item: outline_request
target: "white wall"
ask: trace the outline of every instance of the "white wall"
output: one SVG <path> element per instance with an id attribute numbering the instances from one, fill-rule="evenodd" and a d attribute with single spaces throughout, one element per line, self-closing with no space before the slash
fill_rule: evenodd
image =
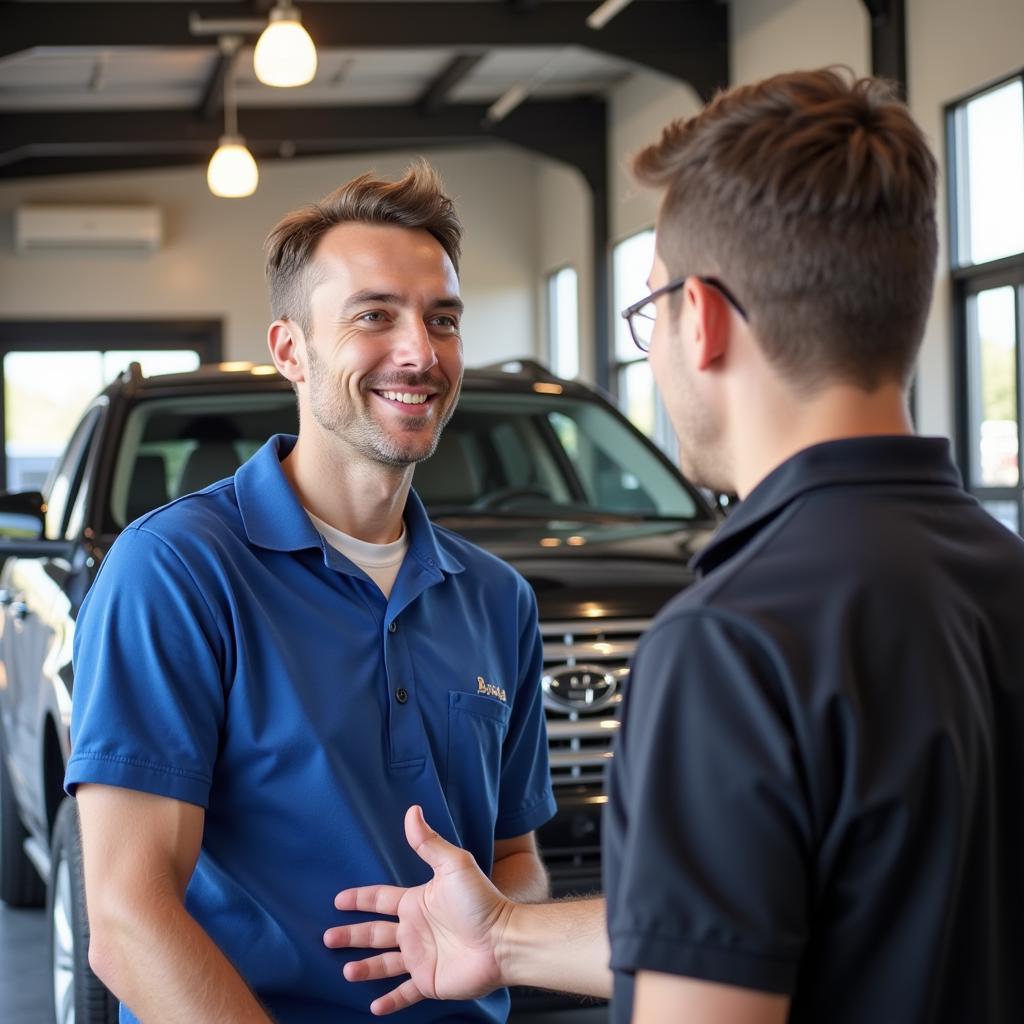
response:
<path id="1" fill-rule="evenodd" d="M 578 275 L 579 328 L 581 341 L 580 377 L 592 381 L 594 372 L 594 354 L 592 340 L 594 336 L 592 242 L 592 196 L 589 187 L 577 169 L 550 160 L 540 159 L 537 182 L 538 259 L 537 263 L 538 325 L 539 353 L 542 361 L 547 362 L 546 312 L 544 288 L 547 275 L 566 266 L 574 267 Z"/>
<path id="2" fill-rule="evenodd" d="M 653 225 L 657 210 L 658 195 L 635 185 L 628 171 L 629 156 L 657 138 L 663 126 L 672 119 L 693 114 L 700 108 L 700 100 L 692 89 L 672 79 L 646 71 L 639 71 L 613 90 L 609 98 L 609 232 L 612 243 Z M 580 282 L 581 379 L 594 380 L 593 323 L 593 290 L 591 192 L 580 174 L 575 169 L 544 160 L 538 179 L 539 254 L 538 263 L 538 292 L 547 274 L 567 264 L 576 268 Z M 538 331 L 545 352 L 545 327 L 542 316 Z"/>
<path id="3" fill-rule="evenodd" d="M 870 41 L 869 20 L 863 0 L 732 0 L 730 7 L 730 52 L 732 84 L 753 82 L 777 73 L 844 63 L 862 76 L 870 71 Z"/>
<path id="4" fill-rule="evenodd" d="M 307 159 L 263 163 L 259 188 L 254 196 L 243 200 L 216 199 L 206 190 L 204 167 L 42 179 L 0 185 L 0 317 L 7 319 L 140 318 L 223 318 L 225 326 L 224 358 L 264 361 L 269 310 L 263 276 L 262 245 L 265 235 L 284 213 L 321 195 L 369 167 L 388 177 L 401 174 L 413 154 Z M 536 352 L 537 161 L 516 148 L 498 146 L 427 153 L 456 199 L 466 229 L 461 285 L 466 302 L 465 343 L 467 364 L 478 364 Z M 93 253 L 15 253 L 12 238 L 13 209 L 20 202 L 138 202 L 158 204 L 164 212 L 167 238 L 159 252 L 146 256 Z"/>
<path id="5" fill-rule="evenodd" d="M 652 226 L 655 220 L 659 198 L 656 192 L 635 185 L 629 170 L 629 159 L 638 151 L 658 139 L 664 126 L 671 120 L 691 116 L 701 108 L 701 101 L 692 88 L 677 81 L 652 72 L 638 71 L 635 75 L 614 89 L 609 99 L 609 184 L 611 208 L 609 219 L 609 231 L 613 243 Z"/>

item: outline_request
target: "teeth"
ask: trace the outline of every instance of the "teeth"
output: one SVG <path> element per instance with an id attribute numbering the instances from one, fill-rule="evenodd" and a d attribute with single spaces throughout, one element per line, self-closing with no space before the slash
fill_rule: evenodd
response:
<path id="1" fill-rule="evenodd" d="M 424 404 L 429 396 L 425 394 L 420 394 L 402 393 L 389 391 L 385 391 L 381 394 L 387 399 L 404 403 L 405 404 Z"/>

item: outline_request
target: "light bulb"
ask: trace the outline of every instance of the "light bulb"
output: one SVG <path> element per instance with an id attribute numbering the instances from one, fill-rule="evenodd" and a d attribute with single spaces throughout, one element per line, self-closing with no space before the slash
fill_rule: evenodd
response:
<path id="1" fill-rule="evenodd" d="M 314 78 L 317 68 L 317 55 L 313 41 L 301 24 L 299 11 L 288 4 L 280 4 L 270 12 L 268 25 L 259 38 L 254 51 L 254 69 L 257 79 L 267 85 L 278 87 L 294 87 L 307 84 Z"/>
<path id="2" fill-rule="evenodd" d="M 221 136 L 218 148 L 213 155 L 208 166 L 207 181 L 211 192 L 216 196 L 228 198 L 237 198 L 249 196 L 255 192 L 258 182 L 258 170 L 255 160 L 246 147 L 242 136 Z"/>

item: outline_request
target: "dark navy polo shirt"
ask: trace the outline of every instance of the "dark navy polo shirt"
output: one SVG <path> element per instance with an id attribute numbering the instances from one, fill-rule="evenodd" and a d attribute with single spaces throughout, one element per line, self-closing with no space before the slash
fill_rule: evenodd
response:
<path id="1" fill-rule="evenodd" d="M 485 873 L 491 871 L 494 840 L 528 833 L 554 815 L 540 688 L 542 653 L 534 597 L 527 583 L 505 563 L 430 522 L 413 492 L 404 511 L 409 547 L 389 600 L 359 568 L 321 540 L 279 467 L 295 439 L 276 436 L 230 478 L 144 517 L 125 530 L 107 555 L 77 621 L 69 791 L 84 781 L 137 789 L 200 805 L 207 810 L 202 850 L 185 904 L 281 1024 L 331 1024 L 370 1019 L 368 1004 L 392 984 L 345 982 L 342 963 L 367 955 L 324 948 L 324 928 L 361 917 L 332 909 L 337 890 L 374 883 L 419 884 L 431 875 L 403 838 L 403 816 L 410 804 L 421 803 L 427 819 L 445 838 L 471 851 Z M 508 995 L 503 990 L 477 1002 L 425 1002 L 402 1013 L 408 1021 L 504 1021 Z"/>
<path id="2" fill-rule="evenodd" d="M 757 486 L 697 559 L 701 580 L 666 606 L 637 648 L 612 770 L 604 859 L 617 1023 L 631 1019 L 634 973 L 647 969 L 792 996 L 792 1022 L 1000 1024 L 1024 1021 L 1024 545 L 964 492 L 944 439 L 873 437 L 833 441 L 797 453 Z"/>

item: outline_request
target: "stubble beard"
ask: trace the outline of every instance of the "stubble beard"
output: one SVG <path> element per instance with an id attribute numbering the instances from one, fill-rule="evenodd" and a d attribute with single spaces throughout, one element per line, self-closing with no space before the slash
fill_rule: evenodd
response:
<path id="1" fill-rule="evenodd" d="M 331 375 L 324 361 L 319 357 L 313 344 L 307 341 L 310 412 L 319 426 L 345 442 L 357 453 L 370 460 L 389 467 L 402 468 L 429 458 L 436 451 L 442 431 L 451 418 L 457 403 L 457 392 L 428 438 L 414 436 L 430 422 L 427 415 L 407 418 L 405 423 L 412 436 L 404 441 L 400 435 L 391 434 L 375 421 L 366 404 L 356 406 Z M 428 384 L 441 387 L 434 401 L 447 401 L 450 389 L 447 382 L 424 375 L 407 374 L 364 378 L 359 388 L 367 403 L 373 400 L 371 391 L 384 389 L 395 390 Z"/>
<path id="2" fill-rule="evenodd" d="M 676 416 L 672 417 L 679 444 L 679 464 L 684 476 L 692 483 L 715 492 L 730 492 L 734 489 L 730 482 L 731 472 L 724 444 L 724 431 L 707 405 L 700 398 L 698 392 L 684 372 L 676 373 L 673 383 L 680 393 L 675 405 Z"/>

